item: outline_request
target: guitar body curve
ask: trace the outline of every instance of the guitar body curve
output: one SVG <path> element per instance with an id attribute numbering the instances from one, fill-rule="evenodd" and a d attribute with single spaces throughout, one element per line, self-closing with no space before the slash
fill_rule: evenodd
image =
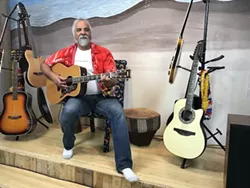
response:
<path id="1" fill-rule="evenodd" d="M 41 72 L 40 65 L 44 60 L 44 58 L 43 57 L 35 58 L 33 56 L 33 52 L 30 50 L 26 50 L 25 53 L 25 57 L 28 63 L 28 67 L 26 77 L 26 79 L 29 85 L 36 88 L 46 86 L 46 79 L 47 79 L 43 73 Z"/>
<path id="2" fill-rule="evenodd" d="M 32 97 L 31 95 L 21 91 L 18 91 L 18 100 L 13 100 L 12 96 L 12 92 L 5 93 L 3 97 L 3 110 L 0 116 L 0 132 L 5 135 L 12 135 L 17 136 L 24 135 L 31 132 L 35 128 L 36 122 L 36 117 L 35 119 L 34 113 L 32 109 Z"/>
<path id="3" fill-rule="evenodd" d="M 74 97 L 85 94 L 87 89 L 87 83 L 85 82 L 81 83 L 73 84 L 68 88 L 68 91 L 57 87 L 57 86 L 52 80 L 48 79 L 47 79 L 46 83 L 46 87 L 47 97 L 48 101 L 52 104 L 56 104 L 61 102 L 68 97 Z M 78 77 L 85 75 L 87 75 L 87 71 L 86 69 L 75 65 L 68 67 L 60 63 L 56 63 L 52 68 L 52 71 L 57 74 L 63 77 L 63 78 Z"/>
<path id="4" fill-rule="evenodd" d="M 165 130 L 164 129 L 163 139 L 165 147 L 173 154 L 186 159 L 193 159 L 199 157 L 204 151 L 206 147 L 206 135 L 204 130 L 201 126 L 201 122 L 203 115 L 203 109 L 193 110 L 194 116 L 193 120 L 190 122 L 184 122 L 181 117 L 181 112 L 185 107 L 186 99 L 180 99 L 175 103 L 174 108 L 173 118 L 167 126 Z"/>

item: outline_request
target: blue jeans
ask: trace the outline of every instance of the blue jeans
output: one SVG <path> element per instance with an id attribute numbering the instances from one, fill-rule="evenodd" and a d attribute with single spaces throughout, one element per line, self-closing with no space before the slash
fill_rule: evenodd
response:
<path id="1" fill-rule="evenodd" d="M 61 127 L 63 134 L 63 142 L 64 148 L 68 150 L 74 148 L 75 136 L 75 127 L 77 122 L 81 116 L 84 116 L 91 112 L 95 112 L 95 113 L 103 115 L 108 118 L 111 122 L 112 136 L 113 140 L 115 159 L 117 172 L 121 172 L 125 168 L 132 168 L 132 164 L 130 144 L 129 140 L 128 129 L 125 116 L 124 111 L 121 105 L 117 99 L 113 98 L 106 98 L 101 95 L 87 95 L 85 96 L 77 97 L 73 98 L 69 98 L 63 107 L 60 117 L 60 121 Z"/>

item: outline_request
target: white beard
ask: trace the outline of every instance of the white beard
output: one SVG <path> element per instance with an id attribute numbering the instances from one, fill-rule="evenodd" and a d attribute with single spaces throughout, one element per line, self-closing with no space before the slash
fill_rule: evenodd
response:
<path id="1" fill-rule="evenodd" d="M 78 45 L 82 46 L 83 47 L 84 47 L 88 45 L 90 41 L 88 37 L 89 36 L 83 35 L 85 36 L 81 35 L 80 35 L 77 40 Z"/>

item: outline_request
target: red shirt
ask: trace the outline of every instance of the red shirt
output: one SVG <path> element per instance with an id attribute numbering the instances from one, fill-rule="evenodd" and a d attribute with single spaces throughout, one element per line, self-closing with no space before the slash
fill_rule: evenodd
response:
<path id="1" fill-rule="evenodd" d="M 91 42 L 91 46 L 92 64 L 94 72 L 94 74 L 99 74 L 107 72 L 113 72 L 117 71 L 114 59 L 110 51 L 107 49 L 103 47 Z M 76 43 L 72 45 L 62 49 L 54 53 L 45 60 L 45 63 L 49 65 L 50 66 L 52 66 L 57 63 L 61 63 L 69 67 L 73 65 L 74 65 L 75 59 L 75 54 L 77 49 L 77 45 Z M 98 84 L 100 88 L 105 96 L 114 96 L 115 87 L 114 89 L 114 87 L 110 89 L 106 88 L 104 85 L 99 82 Z"/>
<path id="2" fill-rule="evenodd" d="M 93 43 L 91 43 L 91 48 L 92 62 L 94 73 L 94 74 L 98 74 L 108 72 L 112 72 L 116 71 L 116 67 L 114 59 L 110 51 L 105 48 Z M 61 63 L 68 67 L 74 65 L 75 59 L 75 55 L 77 47 L 77 44 L 74 44 L 70 46 L 62 49 L 56 52 L 49 57 L 44 62 L 50 66 L 51 66 L 57 63 Z"/>

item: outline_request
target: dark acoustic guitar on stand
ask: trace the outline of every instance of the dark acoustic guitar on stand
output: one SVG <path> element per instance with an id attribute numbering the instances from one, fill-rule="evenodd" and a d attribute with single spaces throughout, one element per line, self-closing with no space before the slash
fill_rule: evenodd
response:
<path id="1" fill-rule="evenodd" d="M 60 63 L 58 63 L 53 66 L 52 67 L 52 71 L 66 79 L 66 83 L 68 87 L 62 89 L 57 86 L 54 82 L 49 79 L 47 79 L 46 85 L 47 97 L 49 102 L 53 104 L 56 104 L 61 102 L 62 101 L 67 97 L 73 97 L 85 94 L 87 89 L 87 82 L 93 80 L 99 80 L 100 78 L 100 74 L 94 75 L 87 75 L 87 71 L 85 68 L 75 65 L 68 67 Z M 120 80 L 126 79 L 130 78 L 130 70 L 128 69 L 123 69 L 115 72 L 105 73 L 104 74 L 110 78 L 116 78 Z"/>
<path id="2" fill-rule="evenodd" d="M 12 91 L 8 92 L 3 95 L 3 110 L 1 115 L 0 116 L 0 132 L 5 135 L 9 135 L 20 136 L 31 132 L 35 128 L 36 124 L 36 119 L 32 110 L 32 98 L 31 94 L 24 92 L 24 90 L 20 84 L 18 80 L 18 77 L 23 76 L 18 73 L 20 59 L 23 57 L 23 51 L 19 50 L 15 50 L 11 51 L 11 60 L 13 61 L 14 65 L 13 67 L 14 71 L 13 84 Z"/>
<path id="3" fill-rule="evenodd" d="M 193 0 L 191 0 L 189 4 L 188 9 L 186 13 L 183 25 L 181 31 L 180 35 L 177 41 L 177 45 L 175 49 L 174 54 L 173 56 L 170 64 L 168 73 L 169 77 L 169 83 L 172 84 L 173 84 L 177 73 L 178 67 L 181 57 L 182 50 L 184 43 L 183 35 L 186 25 L 189 14 L 193 3 Z"/>
<path id="4" fill-rule="evenodd" d="M 20 2 L 18 4 L 19 14 L 18 12 L 23 28 L 24 34 L 25 46 L 23 47 L 25 50 L 25 61 L 21 61 L 24 63 L 20 65 L 22 70 L 25 71 L 27 70 L 26 79 L 29 85 L 37 88 L 42 87 L 46 85 L 46 79 L 45 75 L 41 72 L 40 68 L 40 64 L 44 61 L 44 58 L 40 56 L 38 57 L 37 51 L 35 45 L 32 34 L 32 31 L 29 19 L 29 16 L 24 5 Z"/>

